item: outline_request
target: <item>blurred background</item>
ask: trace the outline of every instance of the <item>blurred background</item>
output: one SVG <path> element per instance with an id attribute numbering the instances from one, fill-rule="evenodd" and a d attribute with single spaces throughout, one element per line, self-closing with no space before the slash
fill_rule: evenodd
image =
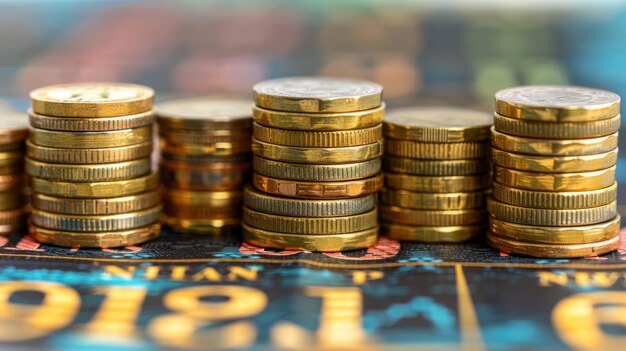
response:
<path id="1" fill-rule="evenodd" d="M 390 107 L 412 104 L 449 104 L 491 109 L 494 92 L 505 87 L 530 84 L 572 84 L 604 88 L 626 96 L 626 1 L 596 0 L 517 1 L 457 0 L 424 1 L 326 0 L 215 0 L 131 1 L 92 0 L 70 1 L 0 0 L 0 96 L 19 108 L 25 107 L 29 90 L 43 85 L 79 81 L 121 81 L 141 83 L 154 87 L 160 100 L 176 95 L 220 93 L 248 96 L 254 83 L 268 78 L 297 75 L 320 75 L 354 77 L 376 81 L 385 86 L 385 99 Z"/>

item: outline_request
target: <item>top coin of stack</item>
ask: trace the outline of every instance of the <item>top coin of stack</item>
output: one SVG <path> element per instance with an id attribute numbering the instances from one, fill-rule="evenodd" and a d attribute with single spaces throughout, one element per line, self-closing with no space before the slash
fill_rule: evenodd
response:
<path id="1" fill-rule="evenodd" d="M 616 209 L 616 194 L 615 169 L 617 158 L 617 134 L 620 124 L 620 96 L 604 90 L 566 86 L 527 86 L 506 89 L 496 93 L 496 110 L 492 135 L 492 161 L 495 166 L 493 196 L 488 205 L 491 216 L 488 242 L 491 246 L 504 252 L 539 257 L 579 257 L 600 255 L 617 249 L 619 244 L 619 216 Z"/>
<path id="2" fill-rule="evenodd" d="M 27 147 L 26 169 L 32 178 L 33 204 L 30 232 L 39 241 L 61 246 L 82 247 L 112 247 L 138 244 L 159 237 L 160 197 L 158 191 L 158 174 L 151 172 L 152 132 L 153 114 L 152 110 L 153 90 L 142 86 L 118 83 L 84 83 L 60 85 L 41 88 L 31 92 L 32 108 L 29 112 L 32 128 Z"/>
<path id="3" fill-rule="evenodd" d="M 384 105 L 382 101 L 382 87 L 377 84 L 360 80 L 325 78 L 288 78 L 261 82 L 253 87 L 256 105 L 253 109 L 253 139 L 254 165 L 253 188 L 248 188 L 244 195 L 244 239 L 255 245 L 286 249 L 302 249 L 310 251 L 336 251 L 366 248 L 376 243 L 378 232 L 375 194 L 383 186 L 380 170 L 383 149 L 381 124 L 384 116 Z"/>
<path id="4" fill-rule="evenodd" d="M 161 141 L 161 157 L 160 166 L 164 188 L 165 223 L 176 231 L 199 233 L 226 234 L 240 229 L 243 189 L 249 178 L 251 167 L 250 142 L 252 131 L 251 105 L 249 101 L 222 97 L 209 97 L 174 100 L 160 104 L 157 108 L 157 119 Z"/>
<path id="5" fill-rule="evenodd" d="M 386 188 L 380 194 L 381 204 L 380 208 L 383 233 L 394 239 L 430 242 L 460 242 L 469 240 L 484 233 L 487 220 L 486 207 L 487 189 L 490 184 L 488 157 L 489 149 L 489 129 L 492 124 L 491 114 L 467 109 L 438 107 L 417 107 L 394 110 L 387 115 L 384 122 L 386 151 L 384 162 Z"/>
<path id="6" fill-rule="evenodd" d="M 27 213 L 27 197 L 24 189 L 26 185 L 23 166 L 25 144 L 25 140 L 28 135 L 28 120 L 26 115 L 10 110 L 0 110 L 0 155 L 0 235 L 9 234 L 23 229 L 25 225 Z"/>

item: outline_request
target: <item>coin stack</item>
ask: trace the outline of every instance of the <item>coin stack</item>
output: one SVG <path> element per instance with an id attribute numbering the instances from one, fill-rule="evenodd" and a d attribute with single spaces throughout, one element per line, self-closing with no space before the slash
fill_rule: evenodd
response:
<path id="1" fill-rule="evenodd" d="M 164 189 L 164 223 L 177 232 L 216 234 L 228 234 L 240 230 L 243 189 L 249 180 L 251 169 L 250 141 L 252 133 L 251 105 L 249 101 L 229 98 L 209 97 L 174 100 L 160 104 L 157 108 L 157 119 L 161 141 L 161 156 L 160 167 Z"/>
<path id="2" fill-rule="evenodd" d="M 25 114 L 19 114 L 13 111 L 0 111 L 0 124 L 0 235 L 5 235 L 20 231 L 25 228 L 27 213 L 28 215 L 27 198 L 25 191 L 26 180 L 23 161 L 24 157 L 25 141 L 28 135 L 28 119 Z"/>
<path id="3" fill-rule="evenodd" d="M 489 170 L 489 129 L 494 121 L 490 114 L 461 108 L 427 107 L 397 109 L 389 113 L 384 120 L 386 151 L 383 162 L 385 173 L 385 187 L 380 195 L 380 213 L 382 233 L 396 240 L 430 242 L 464 242 L 485 233 L 487 222 L 486 199 L 491 180 Z"/>
<path id="4" fill-rule="evenodd" d="M 619 216 L 616 209 L 616 195 L 615 168 L 617 157 L 620 97 L 608 91 L 568 86 L 529 86 L 501 90 L 496 95 L 496 110 L 492 132 L 492 160 L 494 167 L 493 199 L 489 201 L 490 222 L 489 245 L 503 252 L 538 257 L 579 257 L 599 255 L 616 250 L 619 244 Z"/>
<path id="5" fill-rule="evenodd" d="M 256 105 L 253 109 L 253 141 L 254 165 L 253 186 L 246 189 L 244 196 L 243 231 L 244 239 L 256 246 L 286 249 L 300 249 L 310 251 L 336 251 L 362 249 L 377 243 L 378 229 L 375 193 L 383 186 L 380 171 L 383 150 L 382 135 L 382 121 L 384 114 L 381 86 L 367 81 L 326 78 L 287 78 L 262 82 L 253 87 Z"/>
<path id="6" fill-rule="evenodd" d="M 113 247 L 139 244 L 160 236 L 159 216 L 161 212 L 158 173 L 151 173 L 152 131 L 153 120 L 152 103 L 154 93 L 152 89 L 138 85 L 111 83 L 84 83 L 44 87 L 31 92 L 32 107 L 30 111 L 31 133 L 27 145 L 26 171 L 31 177 L 33 211 L 31 217 L 30 234 L 41 242 L 60 246 L 75 247 Z"/>

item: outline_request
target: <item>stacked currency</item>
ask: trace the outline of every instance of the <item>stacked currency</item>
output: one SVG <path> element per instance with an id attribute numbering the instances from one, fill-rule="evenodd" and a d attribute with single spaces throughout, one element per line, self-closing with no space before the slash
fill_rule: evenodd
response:
<path id="1" fill-rule="evenodd" d="M 397 240 L 429 242 L 464 242 L 484 234 L 487 224 L 486 199 L 491 181 L 489 169 L 489 129 L 494 121 L 490 114 L 461 108 L 427 107 L 418 107 L 393 110 L 386 117 L 384 123 L 385 146 L 386 152 L 383 162 L 385 174 L 385 186 L 380 195 L 380 213 L 382 233 Z"/>
<path id="2" fill-rule="evenodd" d="M 159 127 L 161 150 L 160 168 L 164 187 L 164 223 L 177 232 L 216 234 L 227 234 L 240 231 L 243 191 L 244 185 L 249 181 L 251 169 L 250 140 L 252 132 L 252 119 L 249 101 L 225 98 L 212 97 L 175 100 L 160 104 L 157 109 L 157 120 Z"/>
<path id="3" fill-rule="evenodd" d="M 381 86 L 367 81 L 326 78 L 287 78 L 262 82 L 253 87 L 256 104 L 253 109 L 253 141 L 254 165 L 253 186 L 247 188 L 244 195 L 243 232 L 244 239 L 255 246 L 314 251 L 336 251 L 361 249 L 374 245 L 379 235 L 375 194 L 382 186 L 381 163 L 380 157 L 383 153 L 382 124 L 384 109 Z"/>
<path id="4" fill-rule="evenodd" d="M 617 157 L 620 97 L 616 94 L 602 90 L 563 86 L 529 86 L 506 89 L 496 93 L 496 109 L 492 134 L 492 160 L 494 167 L 493 197 L 488 204 L 490 215 L 490 232 L 487 239 L 490 246 L 503 252 L 538 257 L 579 257 L 600 255 L 617 249 L 619 244 L 618 232 L 620 219 L 616 209 L 616 195 L 615 168 Z"/>
<path id="5" fill-rule="evenodd" d="M 0 110 L 0 157 L 0 235 L 5 235 L 20 231 L 25 228 L 26 220 L 28 212 L 27 197 L 25 188 L 27 183 L 24 173 L 24 159 L 25 141 L 28 135 L 28 117 L 24 114 L 20 114 L 9 110 Z"/>
<path id="6" fill-rule="evenodd" d="M 113 83 L 84 83 L 51 86 L 33 90 L 30 95 L 32 106 L 29 112 L 32 127 L 27 145 L 26 171 L 31 176 L 32 200 L 33 207 L 29 232 L 39 241 L 59 246 L 76 247 L 115 247 L 139 244 L 157 238 L 160 234 L 159 216 L 161 211 L 158 174 L 151 171 L 152 135 L 153 114 L 152 110 L 153 90 L 143 86 Z"/>

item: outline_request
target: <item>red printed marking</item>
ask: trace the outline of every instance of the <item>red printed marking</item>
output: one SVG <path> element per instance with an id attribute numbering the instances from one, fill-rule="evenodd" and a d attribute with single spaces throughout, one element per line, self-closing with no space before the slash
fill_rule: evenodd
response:
<path id="1" fill-rule="evenodd" d="M 278 256 L 288 256 L 297 254 L 302 253 L 308 251 L 300 250 L 295 250 L 273 251 L 269 251 L 264 248 L 255 246 L 245 242 L 243 242 L 240 247 L 239 252 L 246 255 L 255 255 Z"/>
<path id="2" fill-rule="evenodd" d="M 387 259 L 393 257 L 398 254 L 400 248 L 400 244 L 398 241 L 384 237 L 380 237 L 379 240 L 375 246 L 369 248 L 363 256 L 356 257 L 344 255 L 342 252 L 324 253 L 328 257 L 345 260 L 380 260 Z"/>
<path id="3" fill-rule="evenodd" d="M 42 245 L 41 244 L 29 236 L 24 236 L 16 245 L 15 247 L 10 247 L 5 249 L 10 250 L 31 251 L 33 251 L 42 252 L 46 250 L 38 248 Z"/>

